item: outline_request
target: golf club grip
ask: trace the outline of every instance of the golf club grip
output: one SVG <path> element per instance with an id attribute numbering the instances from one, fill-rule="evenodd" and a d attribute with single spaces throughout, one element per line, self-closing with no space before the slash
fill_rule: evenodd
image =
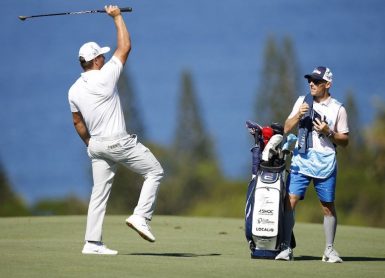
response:
<path id="1" fill-rule="evenodd" d="M 130 7 L 123 7 L 125 8 L 120 8 L 120 11 L 123 12 L 132 12 L 132 8 Z"/>
<path id="2" fill-rule="evenodd" d="M 119 8 L 121 12 L 132 12 L 132 8 L 130 7 L 122 7 L 124 8 Z M 106 11 L 104 10 L 97 10 L 97 12 L 102 13 L 106 13 Z"/>

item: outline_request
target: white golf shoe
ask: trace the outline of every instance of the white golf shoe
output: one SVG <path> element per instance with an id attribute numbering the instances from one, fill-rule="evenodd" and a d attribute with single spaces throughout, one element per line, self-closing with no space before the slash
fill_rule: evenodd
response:
<path id="1" fill-rule="evenodd" d="M 149 225 L 148 226 L 148 221 L 143 217 L 136 215 L 132 215 L 126 219 L 126 224 L 137 232 L 144 239 L 150 242 L 155 242 L 155 238 L 153 234 L 151 233 L 151 229 Z"/>
<path id="2" fill-rule="evenodd" d="M 283 244 L 281 249 L 282 251 L 275 257 L 275 261 L 276 260 L 293 261 L 294 259 L 293 250 L 289 247 L 287 245 Z"/>
<path id="3" fill-rule="evenodd" d="M 109 249 L 108 247 L 101 242 L 86 242 L 83 248 L 82 253 L 85 254 L 107 255 L 117 255 L 118 253 L 118 251 Z"/>
<path id="4" fill-rule="evenodd" d="M 342 263 L 343 261 L 340 257 L 337 251 L 332 247 L 327 247 L 329 248 L 326 248 L 324 253 L 322 259 L 323 262 L 334 263 Z"/>

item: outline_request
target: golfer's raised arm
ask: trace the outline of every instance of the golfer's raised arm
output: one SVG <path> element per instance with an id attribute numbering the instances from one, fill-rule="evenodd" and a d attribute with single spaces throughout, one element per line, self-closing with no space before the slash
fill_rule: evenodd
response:
<path id="1" fill-rule="evenodd" d="M 116 6 L 108 5 L 110 6 L 105 6 L 105 9 L 108 15 L 109 14 L 112 18 L 113 16 L 114 21 L 117 31 L 117 48 L 114 53 L 114 56 L 118 58 L 122 63 L 124 65 L 127 59 L 129 53 L 131 49 L 131 45 L 130 36 L 121 13 L 120 9 Z"/>

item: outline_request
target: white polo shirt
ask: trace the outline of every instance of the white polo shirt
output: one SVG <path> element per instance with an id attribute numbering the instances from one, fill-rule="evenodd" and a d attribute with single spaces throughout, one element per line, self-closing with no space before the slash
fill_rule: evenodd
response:
<path id="1" fill-rule="evenodd" d="M 123 68 L 121 61 L 117 57 L 113 56 L 100 70 L 94 70 L 83 72 L 69 90 L 68 96 L 71 112 L 81 112 L 88 130 L 91 136 L 96 136 L 109 137 L 126 132 L 126 128 L 123 113 L 117 88 L 117 83 Z"/>
<path id="2" fill-rule="evenodd" d="M 349 132 L 347 116 L 346 110 L 342 104 L 330 96 L 329 98 L 322 102 L 313 102 L 313 108 L 317 113 L 321 115 L 322 119 L 326 119 L 327 124 L 332 131 L 340 133 L 347 133 Z M 334 151 L 333 143 L 329 139 L 324 136 L 320 137 L 318 133 L 314 129 L 312 133 L 313 149 L 322 152 L 327 152 Z M 292 111 L 288 118 L 294 117 L 298 112 L 301 105 L 304 101 L 305 96 L 300 96 L 295 103 Z"/>
<path id="3" fill-rule="evenodd" d="M 308 149 L 305 154 L 298 153 L 298 142 L 297 142 L 292 161 L 291 168 L 292 172 L 297 172 L 309 176 L 317 178 L 326 178 L 333 174 L 336 167 L 335 147 L 330 139 L 325 136 L 320 136 L 317 132 L 313 130 L 312 135 L 313 147 Z M 322 119 L 325 119 L 328 125 L 331 130 L 340 133 L 349 133 L 347 114 L 345 108 L 338 101 L 330 97 L 321 103 L 313 102 L 313 108 L 319 115 L 320 113 Z M 288 118 L 291 118 L 295 116 L 304 100 L 305 96 L 301 96 L 297 100 L 291 113 Z"/>

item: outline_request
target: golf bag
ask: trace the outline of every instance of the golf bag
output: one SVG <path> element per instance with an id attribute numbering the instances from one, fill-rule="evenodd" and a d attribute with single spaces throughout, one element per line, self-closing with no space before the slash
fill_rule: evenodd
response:
<path id="1" fill-rule="evenodd" d="M 274 259 L 279 252 L 283 237 L 283 226 L 284 202 L 286 191 L 286 180 L 288 171 L 286 169 L 286 160 L 290 152 L 286 149 L 284 151 L 281 144 L 283 138 L 281 129 L 275 130 L 267 141 L 264 135 L 263 128 L 259 126 L 255 129 L 255 125 L 252 127 L 256 145 L 251 149 L 252 155 L 252 178 L 248 187 L 245 211 L 245 235 L 251 251 L 251 258 L 260 259 Z M 295 240 L 292 234 L 292 246 L 295 245 Z M 250 123 L 246 126 L 250 129 Z M 269 144 L 272 139 L 273 143 Z"/>

